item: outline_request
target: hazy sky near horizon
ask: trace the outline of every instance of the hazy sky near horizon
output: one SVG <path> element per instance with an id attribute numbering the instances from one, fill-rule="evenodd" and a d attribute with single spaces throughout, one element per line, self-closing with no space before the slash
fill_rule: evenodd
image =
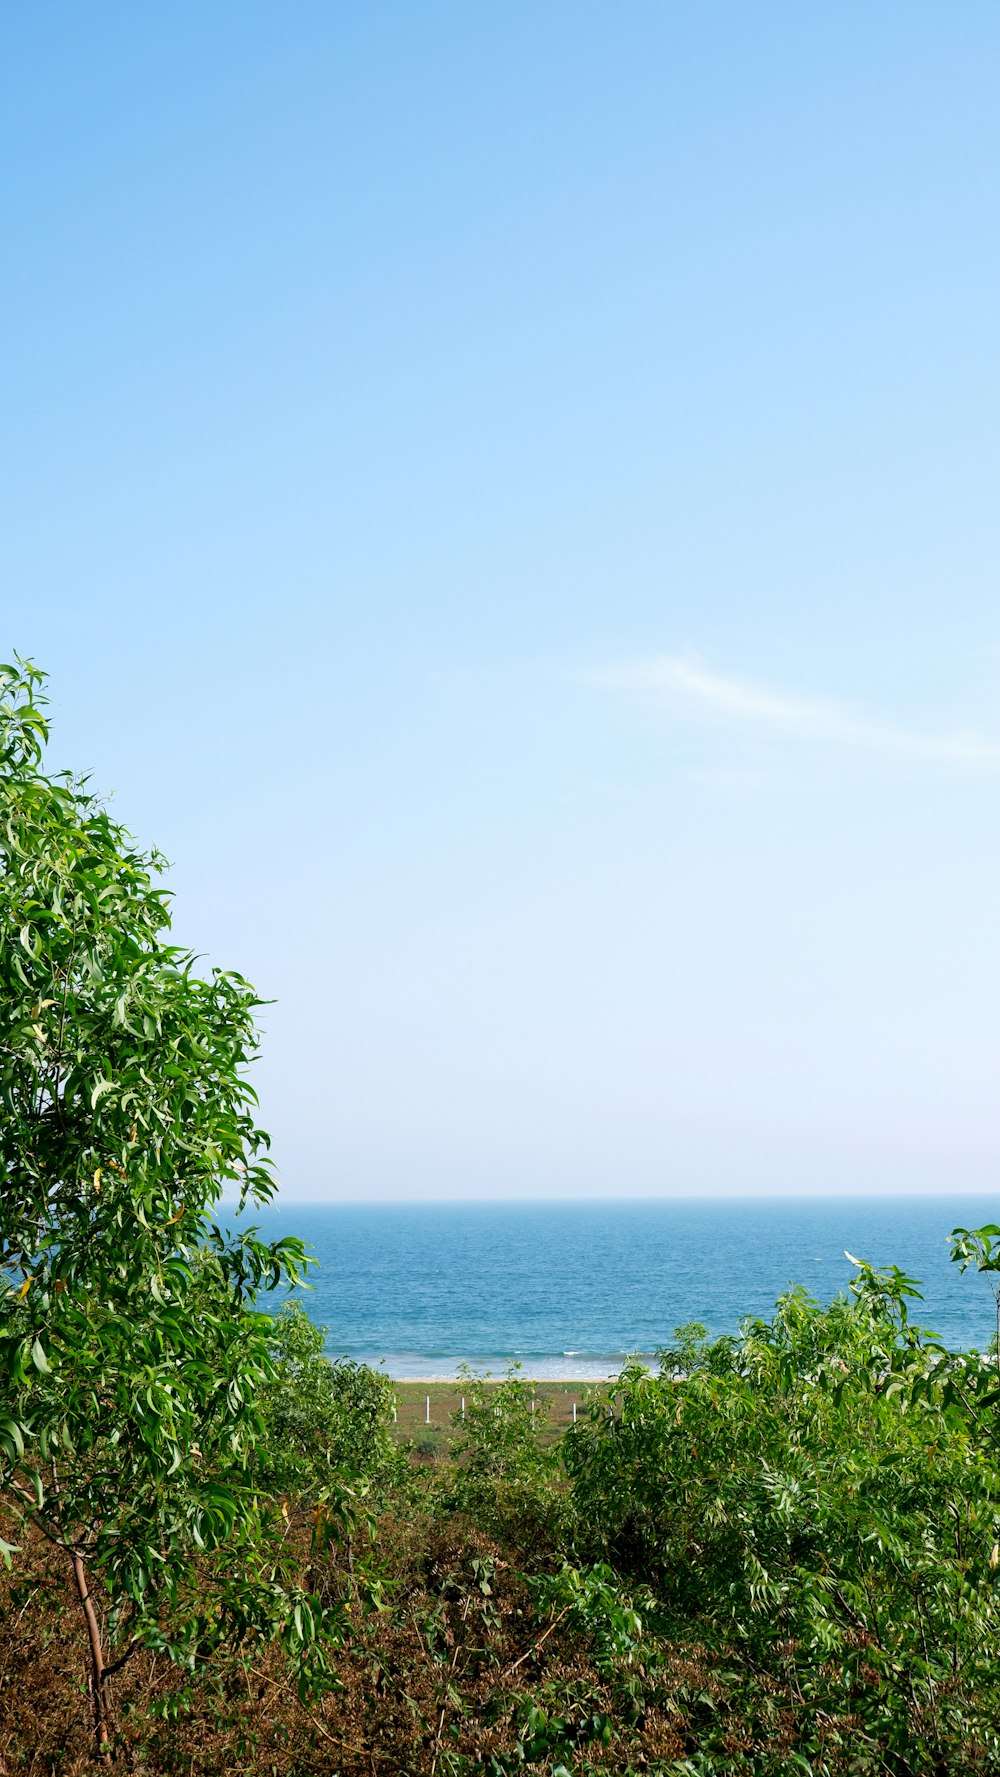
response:
<path id="1" fill-rule="evenodd" d="M 133 830 L 173 859 L 177 935 L 220 965 L 242 968 L 271 1000 L 257 1084 L 289 1198 L 990 1190 L 1000 1177 L 1000 354 L 999 11 L 993 3 L 684 3 L 296 4 L 180 0 L 167 8 L 54 4 L 8 10 L 2 29 L 3 277 L 2 648 L 32 655 L 51 673 L 53 764 L 89 769 Z"/>

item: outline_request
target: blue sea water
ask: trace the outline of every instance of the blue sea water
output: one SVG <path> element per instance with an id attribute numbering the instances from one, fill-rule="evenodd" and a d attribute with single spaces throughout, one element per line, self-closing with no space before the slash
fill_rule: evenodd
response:
<path id="1" fill-rule="evenodd" d="M 695 1199 L 523 1203 L 328 1205 L 286 1203 L 253 1217 L 268 1238 L 294 1234 L 309 1242 L 319 1263 L 302 1301 L 310 1315 L 327 1328 L 327 1351 L 382 1366 L 394 1378 L 452 1377 L 461 1361 L 496 1373 L 513 1359 L 531 1376 L 589 1378 L 614 1373 L 630 1351 L 651 1356 L 681 1322 L 700 1319 L 712 1333 L 734 1332 L 743 1315 L 768 1315 L 777 1296 L 794 1282 L 823 1303 L 845 1289 L 855 1273 L 844 1250 L 878 1265 L 893 1263 L 922 1281 L 924 1301 L 912 1305 L 911 1316 L 954 1348 L 984 1347 L 995 1327 L 995 1304 L 987 1279 L 950 1263 L 947 1236 L 955 1225 L 975 1226 L 1000 1218 L 998 1197 Z"/>

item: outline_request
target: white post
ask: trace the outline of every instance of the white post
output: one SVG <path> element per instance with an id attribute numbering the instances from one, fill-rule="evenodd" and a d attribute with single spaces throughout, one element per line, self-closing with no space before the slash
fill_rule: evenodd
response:
<path id="1" fill-rule="evenodd" d="M 394 1397 L 393 1408 L 393 1423 L 396 1424 L 398 1419 L 398 1402 L 396 1397 Z"/>
<path id="2" fill-rule="evenodd" d="M 464 1423 L 465 1417 L 465 1399 L 464 1395 L 461 1399 L 461 1419 Z"/>
<path id="3" fill-rule="evenodd" d="M 425 1398 L 425 1424 L 430 1425 L 430 1398 L 428 1394 Z"/>
<path id="4" fill-rule="evenodd" d="M 536 1409 L 536 1401 L 534 1395 L 531 1399 L 531 1412 L 534 1416 Z"/>
<path id="5" fill-rule="evenodd" d="M 572 1412 L 573 1424 L 576 1425 L 577 1421 L 577 1404 L 574 1399 L 572 1406 Z"/>

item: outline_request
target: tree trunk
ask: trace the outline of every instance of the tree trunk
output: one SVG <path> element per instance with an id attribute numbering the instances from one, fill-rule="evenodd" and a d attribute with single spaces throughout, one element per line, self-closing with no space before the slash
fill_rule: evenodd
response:
<path id="1" fill-rule="evenodd" d="M 92 1702 L 94 1731 L 98 1755 L 103 1763 L 110 1763 L 110 1735 L 107 1714 L 105 1684 L 105 1665 L 100 1627 L 90 1591 L 87 1575 L 80 1555 L 74 1551 L 72 1558 L 75 1582 L 87 1629 L 90 1658 L 89 1687 Z"/>

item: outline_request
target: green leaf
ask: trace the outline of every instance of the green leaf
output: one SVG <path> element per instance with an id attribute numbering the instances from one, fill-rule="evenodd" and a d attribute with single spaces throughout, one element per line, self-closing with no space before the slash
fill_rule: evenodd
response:
<path id="1" fill-rule="evenodd" d="M 10 1417 L 2 1417 L 0 1421 L 0 1446 L 8 1457 L 10 1461 L 14 1462 L 23 1457 L 25 1448 L 22 1430 L 19 1424 Z"/>

